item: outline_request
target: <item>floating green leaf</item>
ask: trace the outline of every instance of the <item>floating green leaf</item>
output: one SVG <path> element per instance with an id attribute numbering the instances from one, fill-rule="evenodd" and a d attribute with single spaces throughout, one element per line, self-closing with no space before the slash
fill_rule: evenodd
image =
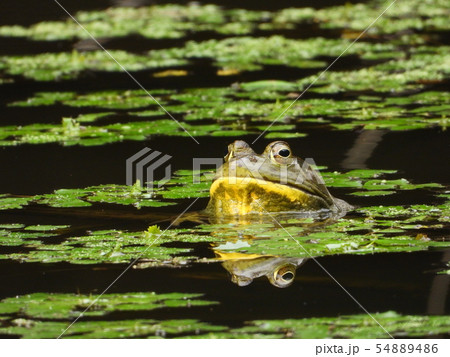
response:
<path id="1" fill-rule="evenodd" d="M 66 261 L 75 264 L 116 263 L 128 263 L 136 259 L 144 261 L 154 261 L 162 264 L 166 262 L 177 264 L 176 255 L 190 251 L 189 249 L 179 248 L 169 248 L 161 246 L 160 234 L 145 232 L 130 233 L 112 230 L 101 232 L 93 232 L 88 235 L 69 237 L 59 244 L 49 244 L 47 239 L 45 245 L 39 241 L 29 241 L 30 238 L 41 238 L 52 236 L 52 234 L 16 232 L 7 232 L 6 237 L 0 240 L 0 244 L 9 245 L 20 245 L 25 244 L 31 250 L 7 254 L 2 257 L 27 262 L 37 262 L 50 263 Z"/>
<path id="2" fill-rule="evenodd" d="M 397 337 L 410 336 L 433 336 L 448 332 L 449 326 L 446 316 L 425 316 L 401 315 L 393 311 L 381 313 L 373 313 L 373 317 L 366 315 L 346 315 L 335 317 L 328 317 L 278 320 L 261 320 L 247 321 L 244 326 L 231 328 L 191 319 L 176 319 L 160 320 L 148 318 L 130 319 L 110 318 L 112 312 L 148 312 L 163 308 L 170 308 L 179 312 L 189 310 L 192 306 L 210 308 L 215 302 L 200 299 L 201 295 L 193 293 L 175 293 L 157 294 L 153 292 L 134 292 L 136 293 L 104 294 L 100 297 L 93 295 L 55 294 L 36 293 L 2 300 L 0 311 L 2 322 L 0 333 L 25 338 L 55 338 L 63 334 L 62 338 L 126 338 L 137 337 L 232 338 L 386 338 L 386 329 L 390 335 Z M 85 318 L 67 328 L 74 318 L 78 318 L 82 312 Z"/>
<path id="3" fill-rule="evenodd" d="M 22 207 L 27 205 L 32 199 L 33 198 L 27 197 L 1 197 L 0 195 L 0 210 L 17 209 L 22 208 Z"/>
<path id="4" fill-rule="evenodd" d="M 391 337 L 385 332 L 385 328 L 393 337 L 415 336 L 419 337 L 430 336 L 435 336 L 448 331 L 450 325 L 446 316 L 424 316 L 402 315 L 396 313 L 392 311 L 381 313 L 377 313 L 373 314 L 373 319 L 367 315 L 357 315 L 341 316 L 334 318 L 316 318 L 273 320 L 249 321 L 245 327 L 232 330 L 231 333 L 225 334 L 228 338 L 271 338 L 306 338 L 310 339 L 317 338 L 387 338 Z M 211 334 L 210 337 L 220 337 L 220 334 Z"/>
<path id="5" fill-rule="evenodd" d="M 175 309 L 188 309 L 192 306 L 209 306 L 216 303 L 198 299 L 202 294 L 184 293 L 175 293 L 157 294 L 153 292 L 139 292 L 137 293 L 113 294 L 104 294 L 100 297 L 93 295 L 55 294 L 38 293 L 1 300 L 0 314 L 4 317 L 15 316 L 0 327 L 0 333 L 11 335 L 19 335 L 24 338 L 55 338 L 64 332 L 64 338 L 92 338 L 147 337 L 162 337 L 189 333 L 194 335 L 199 333 L 203 330 L 210 332 L 224 329 L 212 326 L 195 320 L 169 320 L 163 321 L 148 319 L 105 321 L 86 321 L 86 318 L 104 316 L 116 311 L 141 311 L 145 312 L 168 307 Z M 72 319 L 79 317 L 82 312 L 85 318 L 72 326 L 69 331 L 65 331 Z M 85 311 L 89 306 L 90 310 Z"/>
<path id="6" fill-rule="evenodd" d="M 59 230 L 70 227 L 69 225 L 34 225 L 32 226 L 28 226 L 25 228 L 24 229 L 28 231 L 28 230 L 35 231 L 52 231 Z"/>

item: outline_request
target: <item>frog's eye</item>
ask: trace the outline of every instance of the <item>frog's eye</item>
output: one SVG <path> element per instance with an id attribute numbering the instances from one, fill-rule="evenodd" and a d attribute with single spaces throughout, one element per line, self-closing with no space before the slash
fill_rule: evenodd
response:
<path id="1" fill-rule="evenodd" d="M 283 165 L 289 165 L 292 161 L 292 153 L 290 148 L 287 143 L 280 141 L 270 144 L 268 148 L 271 160 L 275 163 Z"/>
<path id="2" fill-rule="evenodd" d="M 287 158 L 291 156 L 291 152 L 290 148 L 287 143 L 280 141 L 276 142 L 271 145 L 271 152 L 272 156 L 277 157 Z"/>
<path id="3" fill-rule="evenodd" d="M 276 286 L 281 288 L 286 287 L 292 284 L 295 278 L 295 276 L 296 266 L 292 264 L 287 264 L 280 267 L 276 270 L 273 273 L 273 277 L 271 280 L 272 284 Z"/>
<path id="4" fill-rule="evenodd" d="M 291 154 L 290 150 L 285 148 L 286 149 L 282 149 L 278 151 L 278 155 L 279 155 L 286 158 L 290 156 Z"/>

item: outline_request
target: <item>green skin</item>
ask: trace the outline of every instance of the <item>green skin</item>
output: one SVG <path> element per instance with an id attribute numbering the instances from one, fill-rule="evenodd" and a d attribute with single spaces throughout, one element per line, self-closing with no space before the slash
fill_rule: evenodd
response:
<path id="1" fill-rule="evenodd" d="M 290 212 L 328 210 L 339 215 L 344 215 L 352 207 L 344 201 L 335 198 L 330 194 L 321 177 L 307 162 L 293 155 L 289 145 L 282 141 L 277 141 L 268 145 L 262 154 L 255 153 L 246 142 L 238 140 L 228 146 L 228 153 L 225 158 L 225 162 L 217 171 L 211 188 L 210 201 L 206 210 L 211 214 L 218 215 L 234 215 L 259 214 L 270 212 Z"/>

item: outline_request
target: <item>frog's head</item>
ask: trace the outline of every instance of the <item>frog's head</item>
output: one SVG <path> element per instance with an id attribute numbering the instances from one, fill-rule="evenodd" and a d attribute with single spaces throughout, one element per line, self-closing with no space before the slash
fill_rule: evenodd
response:
<path id="1" fill-rule="evenodd" d="M 210 189 L 210 199 L 207 210 L 217 216 L 232 216 L 256 213 L 277 212 L 308 211 L 326 209 L 335 210 L 335 200 L 328 191 L 320 175 L 306 162 L 298 157 L 294 156 L 291 149 L 287 143 L 282 141 L 276 141 L 269 144 L 262 154 L 257 154 L 246 142 L 238 140 L 228 146 L 228 153 L 225 157 L 225 162 L 217 171 Z"/>

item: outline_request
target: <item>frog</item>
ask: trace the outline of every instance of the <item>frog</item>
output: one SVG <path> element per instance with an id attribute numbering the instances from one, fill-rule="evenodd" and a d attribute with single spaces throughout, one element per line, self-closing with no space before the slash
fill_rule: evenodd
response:
<path id="1" fill-rule="evenodd" d="M 206 210 L 209 215 L 213 216 L 230 217 L 254 215 L 265 215 L 273 213 L 318 212 L 324 212 L 341 217 L 353 208 L 350 204 L 331 195 L 321 176 L 308 161 L 294 155 L 288 143 L 283 141 L 275 141 L 268 144 L 262 154 L 257 154 L 244 140 L 236 140 L 228 146 L 228 152 L 224 159 L 224 163 L 217 169 L 210 188 L 210 198 Z"/>
<path id="2" fill-rule="evenodd" d="M 222 262 L 222 266 L 228 271 L 232 282 L 241 287 L 249 285 L 257 278 L 265 276 L 272 285 L 279 288 L 286 288 L 294 283 L 297 268 L 305 263 L 308 259 L 306 258 L 284 257 L 269 255 L 247 254 L 232 252 L 227 252 L 216 250 L 215 251 L 217 259 Z"/>

